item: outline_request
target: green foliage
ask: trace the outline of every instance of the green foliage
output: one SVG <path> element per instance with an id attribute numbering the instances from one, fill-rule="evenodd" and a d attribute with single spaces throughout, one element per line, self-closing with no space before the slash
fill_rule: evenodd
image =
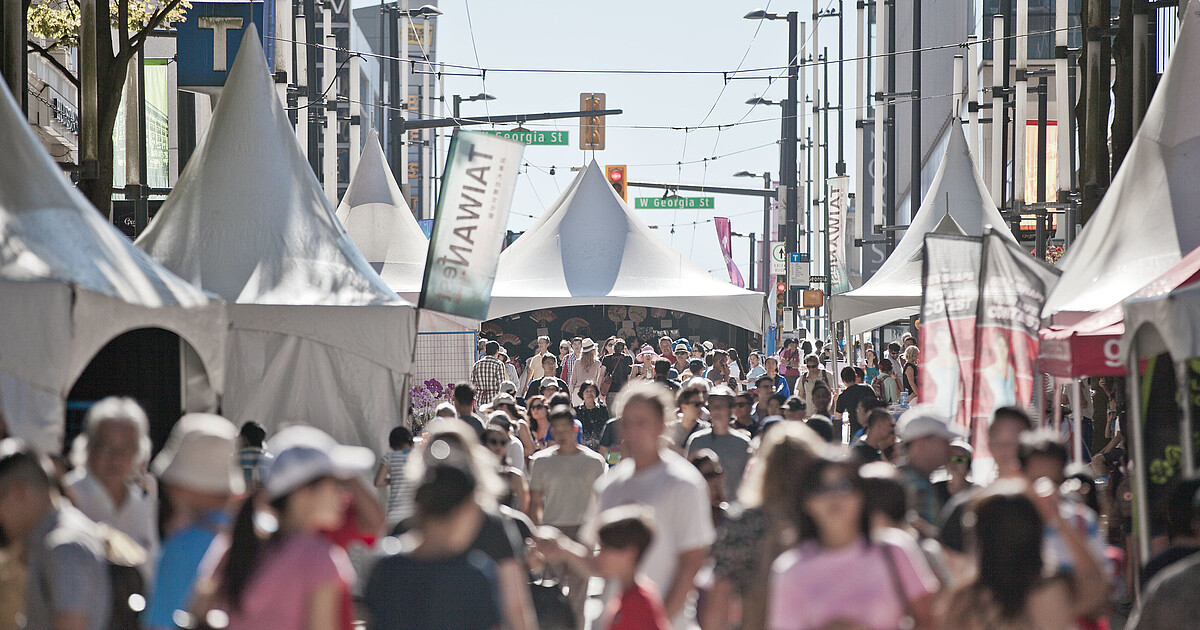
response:
<path id="1" fill-rule="evenodd" d="M 48 48 L 59 46 L 78 46 L 80 27 L 80 10 L 77 0 L 43 0 L 32 3 L 28 10 L 27 23 L 29 35 L 47 39 L 51 44 Z M 109 0 L 113 28 L 119 28 L 119 4 L 124 3 L 128 9 L 128 27 L 131 33 L 136 33 L 148 24 L 152 16 L 168 4 L 167 0 Z M 164 23 L 184 21 L 187 9 L 191 8 L 190 2 L 183 0 L 168 13 Z"/>

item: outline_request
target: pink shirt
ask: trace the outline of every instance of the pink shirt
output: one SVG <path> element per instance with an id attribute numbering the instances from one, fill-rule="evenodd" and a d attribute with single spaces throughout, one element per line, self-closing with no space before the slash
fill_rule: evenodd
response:
<path id="1" fill-rule="evenodd" d="M 229 630 L 259 630 L 265 628 L 280 630 L 308 630 L 307 614 L 309 600 L 315 589 L 337 580 L 345 590 L 355 577 L 346 551 L 316 534 L 297 534 L 267 548 L 242 597 L 242 603 L 238 610 L 229 612 Z M 228 544 L 228 538 L 218 537 L 216 544 Z M 222 548 L 218 557 L 225 555 Z"/>
<path id="2" fill-rule="evenodd" d="M 937 591 L 938 583 L 915 542 L 903 532 L 889 531 L 876 543 L 860 541 L 841 549 L 827 551 L 814 541 L 806 541 L 782 554 L 772 566 L 768 627 L 772 630 L 804 630 L 821 628 L 838 619 L 853 620 L 872 630 L 895 630 L 905 613 L 904 603 L 899 600 L 893 578 L 883 554 L 886 547 L 894 562 L 899 583 L 908 600 L 913 601 Z"/>

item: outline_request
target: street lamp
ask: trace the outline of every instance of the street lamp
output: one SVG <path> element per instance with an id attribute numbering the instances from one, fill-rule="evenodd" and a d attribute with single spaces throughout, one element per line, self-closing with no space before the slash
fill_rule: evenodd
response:
<path id="1" fill-rule="evenodd" d="M 496 100 L 496 97 L 490 94 L 484 92 L 472 96 L 466 97 L 458 95 L 453 95 L 453 103 L 452 107 L 453 117 L 456 119 L 460 118 L 460 106 L 462 102 L 485 101 L 489 101 Z"/>
<path id="2" fill-rule="evenodd" d="M 798 32 L 799 26 L 799 14 L 795 11 L 789 12 L 785 15 L 772 13 L 759 9 L 746 14 L 743 18 L 754 20 L 786 20 L 788 25 L 787 99 L 781 103 L 782 108 L 781 131 L 782 141 L 780 153 L 780 180 L 785 192 L 784 199 L 785 232 L 784 237 L 785 249 L 788 253 L 798 251 L 798 193 L 797 189 L 798 169 L 798 106 L 799 44 Z M 789 301 L 794 301 L 794 292 L 788 291 Z M 764 101 L 749 104 L 766 104 Z"/>
<path id="3" fill-rule="evenodd" d="M 759 290 L 767 293 L 769 269 L 769 259 L 771 243 L 770 236 L 770 198 L 763 197 L 763 222 L 761 263 L 759 273 Z M 734 177 L 756 178 L 761 177 L 763 181 L 764 189 L 770 190 L 772 185 L 771 175 L 768 171 L 760 174 L 744 170 L 734 173 Z"/>
<path id="4" fill-rule="evenodd" d="M 746 104 L 754 106 L 761 105 L 772 105 L 785 106 L 787 101 L 775 101 L 759 97 L 754 97 L 747 100 Z"/>

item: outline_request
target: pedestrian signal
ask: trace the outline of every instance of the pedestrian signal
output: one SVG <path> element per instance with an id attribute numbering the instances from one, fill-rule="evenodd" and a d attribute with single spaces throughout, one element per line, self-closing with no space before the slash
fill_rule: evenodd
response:
<path id="1" fill-rule="evenodd" d="M 610 165 L 605 167 L 606 177 L 616 192 L 622 199 L 623 201 L 627 201 L 627 196 L 626 165 Z"/>

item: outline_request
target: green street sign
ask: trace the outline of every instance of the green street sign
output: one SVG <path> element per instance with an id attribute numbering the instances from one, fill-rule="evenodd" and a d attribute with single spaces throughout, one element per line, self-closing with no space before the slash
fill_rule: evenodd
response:
<path id="1" fill-rule="evenodd" d="M 667 198 L 653 197 L 640 197 L 635 199 L 635 209 L 715 209 L 715 197 L 671 197 Z"/>
<path id="2" fill-rule="evenodd" d="M 479 130 L 479 132 L 495 135 L 521 142 L 527 145 L 569 145 L 568 131 L 541 131 L 519 130 Z"/>

